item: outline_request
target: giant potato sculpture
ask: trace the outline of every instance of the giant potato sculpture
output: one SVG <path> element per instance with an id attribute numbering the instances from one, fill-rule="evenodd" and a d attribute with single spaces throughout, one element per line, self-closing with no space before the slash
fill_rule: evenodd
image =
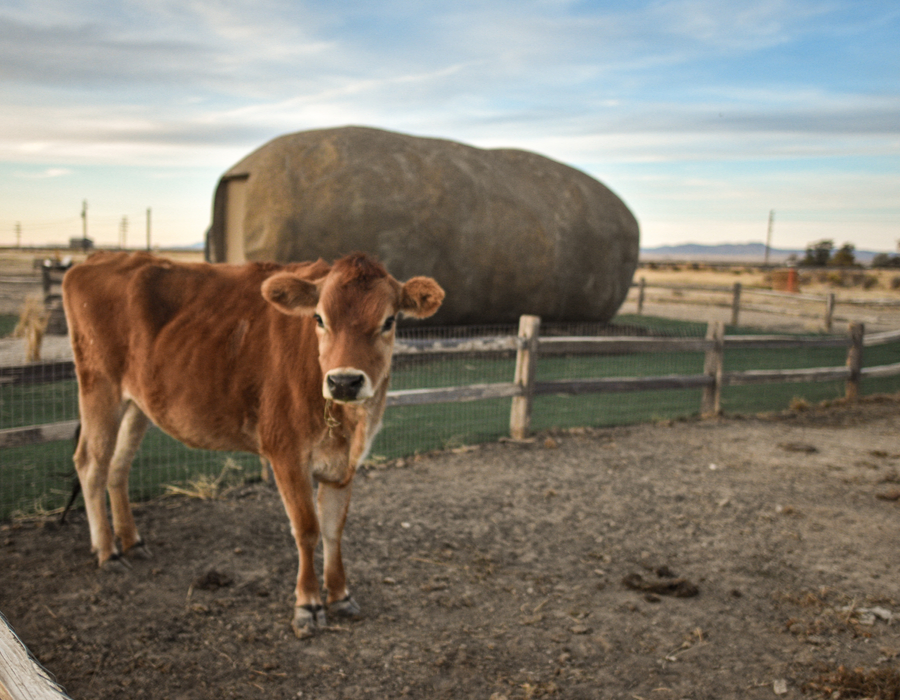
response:
<path id="1" fill-rule="evenodd" d="M 534 153 L 510 149 L 482 150 L 451 141 L 416 137 L 369 128 L 347 127 L 296 133 L 274 139 L 239 162 L 222 176 L 216 191 L 212 223 L 207 240 L 207 256 L 212 261 L 272 260 L 282 262 L 337 258 L 356 250 L 376 255 L 398 279 L 420 274 L 434 277 L 447 291 L 447 299 L 431 322 L 442 325 L 514 322 L 523 313 L 558 321 L 607 321 L 616 313 L 629 288 L 638 259 L 639 233 L 637 221 L 623 202 L 605 186 L 584 173 Z"/>

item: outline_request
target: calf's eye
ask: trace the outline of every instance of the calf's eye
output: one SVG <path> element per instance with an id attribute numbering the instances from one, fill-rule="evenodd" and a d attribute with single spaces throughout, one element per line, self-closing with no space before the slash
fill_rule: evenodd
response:
<path id="1" fill-rule="evenodd" d="M 389 332 L 393 329 L 395 322 L 395 316 L 391 316 L 386 319 L 382 328 L 382 332 L 385 333 Z"/>
<path id="2" fill-rule="evenodd" d="M 316 323 L 319 328 L 324 328 L 324 322 L 322 318 L 319 314 L 314 314 L 313 317 Z"/>

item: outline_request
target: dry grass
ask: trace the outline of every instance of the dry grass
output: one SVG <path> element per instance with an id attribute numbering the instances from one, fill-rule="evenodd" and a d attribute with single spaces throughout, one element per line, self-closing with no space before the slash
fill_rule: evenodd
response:
<path id="1" fill-rule="evenodd" d="M 49 313 L 40 297 L 28 296 L 21 308 L 18 323 L 13 332 L 13 337 L 24 338 L 26 345 L 26 362 L 36 362 L 41 360 L 41 347 L 49 319 Z"/>
<path id="2" fill-rule="evenodd" d="M 166 495 L 179 495 L 202 500 L 213 500 L 222 496 L 229 488 L 244 483 L 243 468 L 228 457 L 225 462 L 221 471 L 218 476 L 214 477 L 210 475 L 203 474 L 194 479 L 188 481 L 186 485 L 165 484 Z"/>
<path id="3" fill-rule="evenodd" d="M 816 694 L 821 697 L 836 700 L 859 698 L 866 698 L 872 700 L 900 700 L 900 672 L 890 667 L 868 670 L 861 668 L 849 669 L 841 665 L 838 669 L 825 671 L 821 675 L 805 684 L 803 688 L 804 692 Z"/>
<path id="4" fill-rule="evenodd" d="M 810 404 L 808 400 L 802 397 L 795 397 L 791 401 L 789 407 L 791 411 L 799 412 L 808 410 L 810 408 Z"/>
<path id="5" fill-rule="evenodd" d="M 634 273 L 635 282 L 644 276 L 648 285 L 660 284 L 664 285 L 675 284 L 731 287 L 736 282 L 740 282 L 745 287 L 767 287 L 766 274 L 758 268 L 736 266 L 732 268 L 696 266 L 692 265 L 668 265 L 658 264 L 654 266 L 643 265 Z"/>

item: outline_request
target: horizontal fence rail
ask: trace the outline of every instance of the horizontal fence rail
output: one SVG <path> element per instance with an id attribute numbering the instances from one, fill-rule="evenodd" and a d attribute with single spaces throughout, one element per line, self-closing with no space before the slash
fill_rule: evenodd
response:
<path id="1" fill-rule="evenodd" d="M 79 420 L 72 420 L 34 426 L 0 430 L 0 449 L 7 448 L 41 444 L 57 441 L 72 439 L 79 424 Z"/>
<path id="2" fill-rule="evenodd" d="M 420 405 L 482 400 L 520 396 L 522 392 L 521 386 L 515 383 L 503 383 L 481 384 L 458 387 L 389 391 L 386 405 L 390 407 Z"/>
<path id="3" fill-rule="evenodd" d="M 671 376 L 644 377 L 599 378 L 576 380 L 555 380 L 535 383 L 533 390 L 534 395 L 578 395 L 592 393 L 617 393 L 669 389 L 701 388 L 714 385 L 714 378 L 703 375 L 669 375 Z"/>
<path id="4" fill-rule="evenodd" d="M 864 337 L 864 346 L 874 346 L 887 344 L 893 342 L 900 341 L 900 330 L 890 331 L 875 334 L 871 334 Z"/>
<path id="5" fill-rule="evenodd" d="M 75 379 L 74 363 L 70 361 L 50 362 L 36 363 L 20 366 L 0 367 L 0 385 L 32 384 L 71 380 Z"/>

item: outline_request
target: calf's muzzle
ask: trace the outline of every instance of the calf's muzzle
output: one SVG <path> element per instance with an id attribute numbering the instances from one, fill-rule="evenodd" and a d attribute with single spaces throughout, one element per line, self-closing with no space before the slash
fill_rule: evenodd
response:
<path id="1" fill-rule="evenodd" d="M 344 370 L 327 373 L 324 393 L 326 397 L 337 401 L 350 402 L 365 399 L 371 392 L 366 391 L 367 386 L 366 375 L 361 372 L 355 372 Z"/>

